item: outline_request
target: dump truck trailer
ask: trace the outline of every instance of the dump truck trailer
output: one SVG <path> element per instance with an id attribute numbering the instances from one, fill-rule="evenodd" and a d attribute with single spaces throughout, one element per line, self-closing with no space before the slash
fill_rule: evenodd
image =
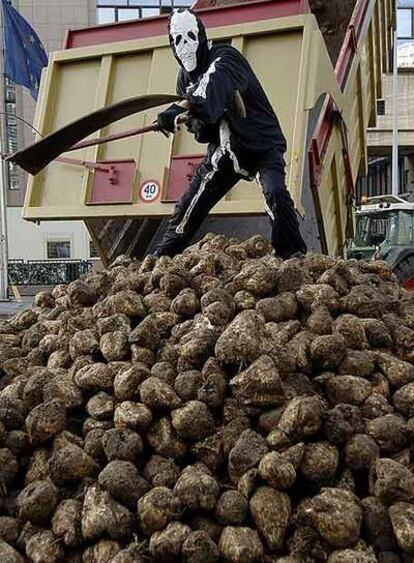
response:
<path id="1" fill-rule="evenodd" d="M 395 22 L 395 3 L 391 0 L 324 1 L 316 0 L 261 0 L 238 2 L 200 0 L 194 4 L 213 41 L 231 44 L 244 54 L 259 77 L 279 118 L 287 140 L 287 184 L 302 219 L 302 231 L 310 249 L 331 254 L 341 254 L 348 239 L 354 235 L 354 183 L 358 174 L 365 175 L 367 167 L 367 129 L 376 123 L 376 100 L 381 97 L 382 75 L 389 70 Z M 183 129 L 168 140 L 157 132 L 71 152 L 71 160 L 55 161 L 37 175 L 29 178 L 23 218 L 32 221 L 83 219 L 104 264 L 110 264 L 120 253 L 139 257 L 153 248 L 161 237 L 174 203 L 182 194 L 206 150 Z M 137 95 L 174 93 L 178 68 L 168 43 L 167 16 L 68 31 L 63 49 L 52 54 L 42 77 L 34 127 L 44 136 L 88 113 Z M 261 191 L 255 183 L 240 182 L 214 209 L 198 235 L 210 230 L 228 235 L 245 237 L 254 233 L 270 234 Z M 101 137 L 152 124 L 160 107 L 119 120 L 98 132 Z"/>

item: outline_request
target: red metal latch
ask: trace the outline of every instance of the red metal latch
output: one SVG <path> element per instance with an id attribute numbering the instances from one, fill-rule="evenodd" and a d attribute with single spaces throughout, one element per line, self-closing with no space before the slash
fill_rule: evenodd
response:
<path id="1" fill-rule="evenodd" d="M 95 170 L 101 171 L 109 174 L 108 181 L 113 185 L 117 184 L 117 168 L 113 165 L 108 166 L 102 164 L 89 161 L 83 161 L 75 159 L 64 157 L 58 157 L 56 161 L 77 166 L 83 166 L 90 169 Z"/>
<path id="2" fill-rule="evenodd" d="M 85 203 L 88 205 L 117 204 L 132 204 L 134 195 L 133 192 L 135 183 L 136 163 L 133 159 L 96 162 L 86 161 L 64 157 L 58 157 L 57 161 L 71 165 L 86 167 L 94 171 L 91 187 L 87 194 Z"/>

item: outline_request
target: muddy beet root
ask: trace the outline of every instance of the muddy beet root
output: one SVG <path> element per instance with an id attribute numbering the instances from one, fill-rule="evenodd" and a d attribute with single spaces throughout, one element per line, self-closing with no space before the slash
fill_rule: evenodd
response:
<path id="1" fill-rule="evenodd" d="M 260 533 L 264 538 L 269 548 L 273 551 L 277 551 L 282 546 L 291 511 L 291 503 L 287 494 L 275 490 L 270 487 L 259 487 L 250 500 L 250 510 L 254 521 Z"/>
<path id="2" fill-rule="evenodd" d="M 399 502 L 392 505 L 389 509 L 389 513 L 394 533 L 396 537 L 398 544 L 403 551 L 407 553 L 412 553 L 414 550 L 414 531 L 413 527 L 414 509 L 414 505 L 406 502 Z"/>
<path id="3" fill-rule="evenodd" d="M 310 504 L 310 514 L 317 530 L 324 540 L 334 547 L 348 547 L 354 543 L 358 539 L 362 522 L 362 511 L 355 496 L 347 491 L 331 488 L 325 488 L 320 494 L 313 498 Z"/>
<path id="4" fill-rule="evenodd" d="M 256 466 L 267 452 L 267 447 L 266 442 L 262 436 L 251 430 L 245 430 L 240 436 L 235 445 L 229 453 L 229 473 L 231 478 L 236 481 L 248 470 Z"/>
<path id="5" fill-rule="evenodd" d="M 52 480 L 57 484 L 70 481 L 75 481 L 92 475 L 97 472 L 98 467 L 94 460 L 79 447 L 74 444 L 68 444 L 53 454 L 49 462 L 49 467 Z"/>
<path id="6" fill-rule="evenodd" d="M 99 538 L 107 534 L 113 539 L 130 538 L 134 528 L 134 516 L 128 509 L 115 501 L 108 492 L 104 491 L 95 485 L 87 489 L 83 505 L 81 526 L 83 538 L 90 540 Z"/>
<path id="7" fill-rule="evenodd" d="M 197 441 L 205 438 L 214 432 L 214 420 L 211 413 L 206 405 L 199 401 L 189 401 L 186 405 L 172 412 L 171 416 L 172 420 L 172 424 L 180 437 L 185 439 Z"/>
<path id="8" fill-rule="evenodd" d="M 137 469 L 131 462 L 116 460 L 109 463 L 101 472 L 98 477 L 98 481 L 102 488 L 106 489 L 114 498 L 124 504 L 132 510 L 135 510 L 137 502 L 149 489 L 149 484 L 139 473 Z"/>
<path id="9" fill-rule="evenodd" d="M 229 527 L 225 527 L 221 535 L 219 545 L 219 551 L 224 560 L 230 563 L 237 561 L 241 563 L 255 563 L 261 561 L 263 556 L 263 545 L 256 530 L 246 527 Z"/>
<path id="10" fill-rule="evenodd" d="M 81 529 L 82 507 L 82 502 L 74 499 L 70 499 L 61 501 L 54 514 L 52 520 L 52 531 L 57 537 L 61 537 L 67 546 L 74 546 L 79 545 L 82 541 Z"/>
<path id="11" fill-rule="evenodd" d="M 165 561 L 166 563 L 172 561 L 179 561 L 183 545 L 185 541 L 191 533 L 191 528 L 179 522 L 172 522 L 163 530 L 154 533 L 151 537 L 149 547 L 150 553 L 156 561 Z"/>
<path id="12" fill-rule="evenodd" d="M 50 438 L 65 428 L 66 422 L 66 417 L 65 408 L 62 402 L 58 400 L 54 400 L 42 403 L 33 409 L 26 420 L 26 427 L 33 444 L 41 444 L 45 442 Z"/>
<path id="13" fill-rule="evenodd" d="M 188 466 L 181 474 L 174 488 L 174 492 L 180 500 L 183 506 L 191 510 L 195 510 L 200 509 L 205 511 L 209 511 L 213 510 L 216 504 L 219 493 L 219 486 L 215 478 L 208 472 L 207 468 L 203 468 L 199 466 Z"/>
<path id="14" fill-rule="evenodd" d="M 19 518 L 23 521 L 27 520 L 38 524 L 47 523 L 54 511 L 58 501 L 58 492 L 55 486 L 47 480 L 36 481 L 28 485 L 19 495 L 17 499 L 17 503 L 19 514 Z"/>
<path id="15" fill-rule="evenodd" d="M 178 497 L 169 488 L 160 486 L 154 488 L 138 500 L 138 517 L 140 527 L 144 534 L 150 535 L 156 531 L 161 530 L 170 522 L 179 517 L 182 511 L 182 506 Z"/>
<path id="16" fill-rule="evenodd" d="M 237 491 L 233 491 L 225 491 L 218 499 L 215 511 L 215 515 L 218 522 L 223 525 L 242 525 L 247 516 L 248 510 L 248 503 L 244 496 Z"/>
<path id="17" fill-rule="evenodd" d="M 202 531 L 194 531 L 189 534 L 182 545 L 182 555 L 188 563 L 216 563 L 219 559 L 218 547 L 206 532 Z"/>
<path id="18" fill-rule="evenodd" d="M 260 477 L 266 481 L 272 487 L 277 490 L 285 490 L 290 488 L 296 480 L 296 471 L 294 466 L 285 458 L 280 454 L 276 452 L 270 452 L 261 459 L 258 470 Z"/>

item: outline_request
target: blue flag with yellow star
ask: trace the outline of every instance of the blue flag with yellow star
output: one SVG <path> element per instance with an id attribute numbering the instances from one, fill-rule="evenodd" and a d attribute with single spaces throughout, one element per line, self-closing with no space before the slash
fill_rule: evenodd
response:
<path id="1" fill-rule="evenodd" d="M 5 76 L 15 83 L 22 85 L 28 88 L 33 98 L 37 99 L 42 69 L 48 64 L 48 59 L 42 44 L 37 35 L 29 24 L 19 13 L 15 8 L 5 0 L 2 0 L 4 37 L 5 57 L 4 67 Z"/>

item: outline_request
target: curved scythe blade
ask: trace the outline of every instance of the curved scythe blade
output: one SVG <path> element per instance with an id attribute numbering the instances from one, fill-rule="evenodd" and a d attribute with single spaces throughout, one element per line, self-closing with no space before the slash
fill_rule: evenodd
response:
<path id="1" fill-rule="evenodd" d="M 52 133 L 28 147 L 9 156 L 5 159 L 18 165 L 30 174 L 35 175 L 61 154 L 86 137 L 100 129 L 125 117 L 159 106 L 180 100 L 176 95 L 158 94 L 151 94 L 127 99 L 89 114 L 75 121 Z"/>

